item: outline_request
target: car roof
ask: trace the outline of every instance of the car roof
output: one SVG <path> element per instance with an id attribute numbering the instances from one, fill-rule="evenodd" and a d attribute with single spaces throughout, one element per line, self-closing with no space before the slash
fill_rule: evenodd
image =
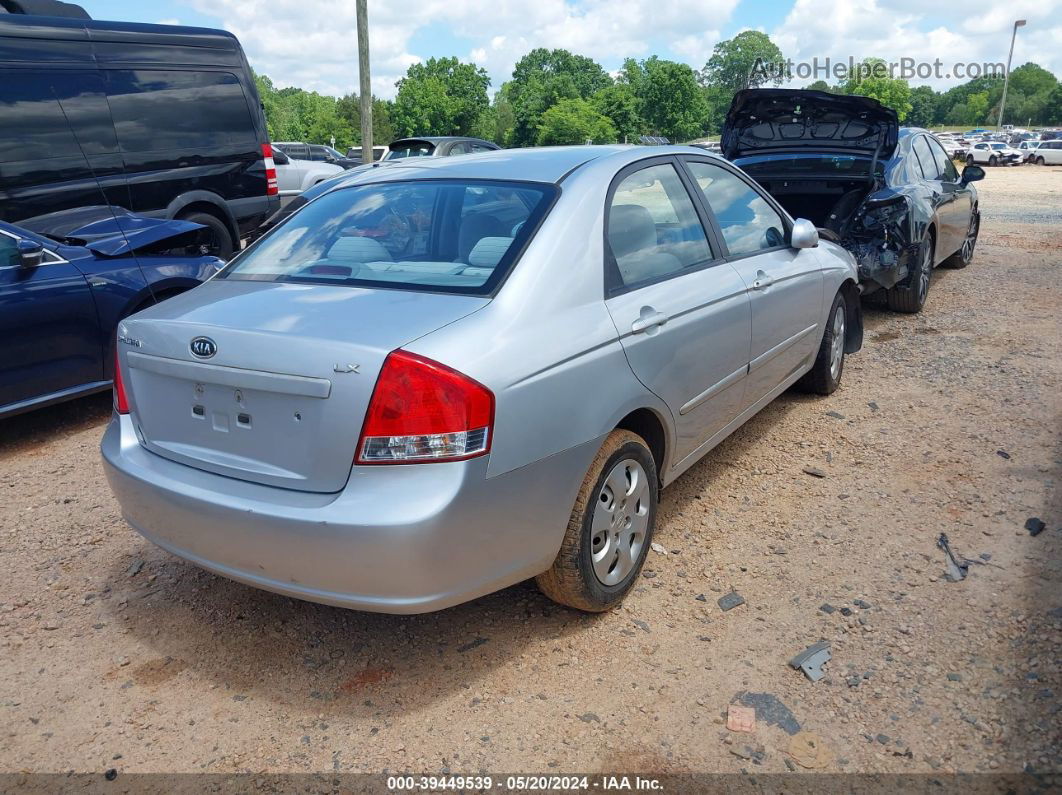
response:
<path id="1" fill-rule="evenodd" d="M 462 179 L 503 180 L 556 183 L 588 162 L 616 158 L 617 169 L 629 162 L 648 156 L 676 154 L 694 154 L 705 157 L 719 157 L 713 153 L 699 148 L 684 146 L 637 146 L 616 144 L 507 149 L 500 149 L 468 156 L 441 158 L 413 158 L 386 163 L 355 172 L 347 179 L 337 178 L 343 185 L 382 181 L 455 178 Z"/>
<path id="2" fill-rule="evenodd" d="M 426 142 L 438 145 L 437 144 L 450 141 L 472 141 L 490 144 L 496 146 L 496 144 L 479 138 L 463 136 L 411 136 L 409 137 L 397 139 L 391 142 L 391 145 L 410 142 Z"/>

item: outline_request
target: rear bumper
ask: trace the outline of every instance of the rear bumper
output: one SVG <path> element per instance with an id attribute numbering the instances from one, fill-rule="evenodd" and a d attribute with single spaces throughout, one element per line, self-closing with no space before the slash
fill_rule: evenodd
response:
<path id="1" fill-rule="evenodd" d="M 218 574 L 263 589 L 314 602 L 378 612 L 417 613 L 446 608 L 532 577 L 548 568 L 557 553 L 577 491 L 599 445 L 600 439 L 487 480 L 485 457 L 464 462 L 400 466 L 355 467 L 344 490 L 335 494 L 309 493 L 258 485 L 209 473 L 156 456 L 139 445 L 129 416 L 113 417 L 101 445 L 106 475 L 128 522 L 147 539 L 170 552 Z"/>

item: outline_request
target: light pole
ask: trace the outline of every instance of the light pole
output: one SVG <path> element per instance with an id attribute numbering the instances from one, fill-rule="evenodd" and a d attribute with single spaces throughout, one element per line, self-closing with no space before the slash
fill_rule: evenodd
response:
<path id="1" fill-rule="evenodd" d="M 373 160 L 372 119 L 372 97 L 370 76 L 367 10 L 367 0 L 356 0 L 357 30 L 360 88 L 360 105 L 362 152 L 362 158 L 363 164 L 371 164 Z"/>
<path id="2" fill-rule="evenodd" d="M 1026 25 L 1026 20 L 1022 19 L 1014 22 L 1012 37 L 1005 74 L 1005 78 L 999 113 L 997 121 L 997 126 L 1002 128 L 1002 122 L 1007 94 L 1010 70 L 1017 30 L 1020 27 Z"/>

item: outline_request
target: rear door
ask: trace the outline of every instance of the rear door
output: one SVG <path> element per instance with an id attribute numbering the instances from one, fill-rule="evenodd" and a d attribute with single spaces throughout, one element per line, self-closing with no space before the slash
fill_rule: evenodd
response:
<path id="1" fill-rule="evenodd" d="M 718 162 L 706 158 L 684 157 L 684 161 L 720 231 L 729 261 L 749 290 L 751 313 L 751 346 L 748 379 L 744 397 L 744 406 L 750 406 L 769 394 L 804 366 L 816 350 L 822 335 L 820 324 L 823 307 L 823 278 L 818 260 L 813 250 L 798 250 L 787 245 L 789 222 L 756 185 Z"/>
<path id="2" fill-rule="evenodd" d="M 739 415 L 743 400 L 750 341 L 750 309 L 746 287 L 733 267 L 724 261 L 706 233 L 705 219 L 696 206 L 673 158 L 660 158 L 639 163 L 620 172 L 613 182 L 606 210 L 606 305 L 616 325 L 630 366 L 641 382 L 664 401 L 672 412 L 677 433 L 674 461 L 679 462 Z"/>
<path id="3" fill-rule="evenodd" d="M 25 401 L 104 380 L 99 327 L 95 305 L 86 279 L 73 264 L 46 250 L 44 262 L 35 267 L 22 267 L 17 249 L 19 236 L 9 230 L 0 229 L 0 338 L 4 339 L 0 360 L 0 410 Z"/>

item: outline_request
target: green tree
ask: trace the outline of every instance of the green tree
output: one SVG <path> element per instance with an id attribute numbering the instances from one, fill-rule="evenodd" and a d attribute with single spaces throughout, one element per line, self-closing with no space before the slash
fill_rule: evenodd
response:
<path id="1" fill-rule="evenodd" d="M 375 145 L 384 145 L 395 139 L 395 133 L 390 118 L 390 112 L 391 102 L 373 96 L 372 103 L 372 115 L 373 141 Z M 351 93 L 337 100 L 337 113 L 351 128 L 354 145 L 361 145 L 361 123 L 360 100 L 357 94 Z"/>
<path id="2" fill-rule="evenodd" d="M 1045 124 L 1056 125 L 1062 123 L 1062 82 L 1051 91 L 1048 96 L 1042 111 Z"/>
<path id="3" fill-rule="evenodd" d="M 540 146 L 574 144 L 582 144 L 589 140 L 595 143 L 612 143 L 616 141 L 617 134 L 615 128 L 607 117 L 596 111 L 591 103 L 581 98 L 562 99 L 546 110 L 541 116 L 535 143 Z"/>
<path id="4" fill-rule="evenodd" d="M 856 73 L 850 75 L 847 81 L 841 85 L 845 94 L 866 96 L 877 100 L 887 107 L 894 109 L 900 120 L 904 121 L 912 109 L 911 90 L 906 80 L 889 77 L 886 61 L 878 58 L 865 58 L 859 65 Z"/>
<path id="5" fill-rule="evenodd" d="M 817 80 L 807 86 L 807 90 L 813 90 L 825 92 L 830 92 L 830 87 L 826 81 L 822 80 Z"/>
<path id="6" fill-rule="evenodd" d="M 783 53 L 766 34 L 758 31 L 746 30 L 729 40 L 719 42 L 714 48 L 713 53 L 700 73 L 701 80 L 705 85 L 722 87 L 733 93 L 746 88 L 754 88 L 769 84 L 780 85 L 786 77 L 778 67 L 783 61 Z"/>
<path id="7" fill-rule="evenodd" d="M 629 58 L 624 64 L 622 75 L 639 101 L 640 113 L 652 133 L 666 137 L 674 142 L 686 141 L 701 135 L 708 127 L 709 108 L 694 71 L 687 65 L 652 56 L 638 63 Z"/>
<path id="8" fill-rule="evenodd" d="M 927 86 L 919 86 L 912 89 L 910 96 L 911 110 L 905 120 L 912 126 L 927 127 L 932 126 L 936 117 L 938 94 L 931 88 Z"/>
<path id="9" fill-rule="evenodd" d="M 597 112 L 609 119 L 615 129 L 620 140 L 634 143 L 647 129 L 646 123 L 640 112 L 640 102 L 629 84 L 618 83 L 601 89 L 592 97 L 592 105 Z"/>
<path id="10" fill-rule="evenodd" d="M 493 134 L 489 137 L 501 146 L 509 146 L 515 122 L 515 118 L 509 93 L 509 83 L 504 83 L 495 95 L 492 105 L 494 126 Z"/>
<path id="11" fill-rule="evenodd" d="M 397 82 L 398 91 L 391 116 L 393 125 L 400 135 L 470 135 L 489 106 L 487 92 L 490 82 L 486 70 L 471 64 L 461 63 L 456 57 L 446 58 L 432 58 L 425 62 L 410 65 L 406 76 Z"/>
<path id="12" fill-rule="evenodd" d="M 508 84 L 508 100 L 511 104 L 513 115 L 513 126 L 509 143 L 514 146 L 532 145 L 538 139 L 543 113 L 563 99 L 578 99 L 587 100 L 599 91 L 613 82 L 601 66 L 591 59 L 570 53 L 566 50 L 537 48 L 520 59 L 515 66 L 512 79 Z"/>

